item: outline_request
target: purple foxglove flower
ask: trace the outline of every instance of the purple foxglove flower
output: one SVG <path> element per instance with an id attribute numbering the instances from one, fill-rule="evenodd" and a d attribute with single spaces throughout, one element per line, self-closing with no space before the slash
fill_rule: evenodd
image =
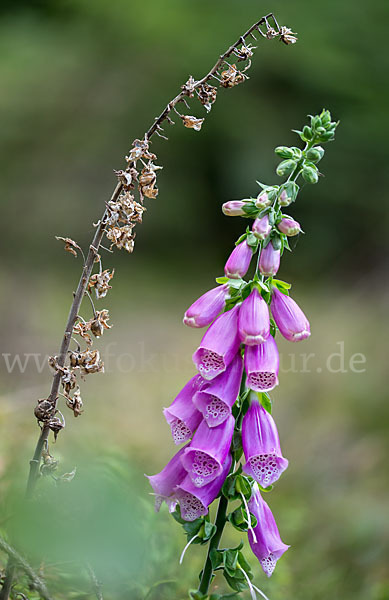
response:
<path id="1" fill-rule="evenodd" d="M 277 428 L 273 418 L 259 403 L 257 399 L 251 399 L 250 406 L 243 419 L 242 426 L 242 443 L 246 461 L 247 461 L 243 468 L 246 473 L 251 476 L 263 487 L 267 487 L 277 481 L 282 473 L 288 466 L 288 460 L 282 456 Z"/>
<path id="2" fill-rule="evenodd" d="M 284 233 L 288 236 L 294 236 L 298 234 L 301 230 L 300 224 L 298 222 L 291 218 L 283 218 L 277 226 L 280 232 Z"/>
<path id="3" fill-rule="evenodd" d="M 289 547 L 282 542 L 274 517 L 269 507 L 260 494 L 257 484 L 253 485 L 253 494 L 248 503 L 250 512 L 257 518 L 257 526 L 253 529 L 256 537 L 256 543 L 252 534 L 249 530 L 248 535 L 250 545 L 253 552 L 259 561 L 264 572 L 269 578 L 272 574 L 278 560 Z"/>
<path id="4" fill-rule="evenodd" d="M 273 286 L 271 305 L 271 310 L 275 321 L 281 333 L 287 340 L 295 342 L 305 339 L 310 336 L 310 324 L 306 317 L 295 301 L 289 296 L 287 296 L 274 287 Z"/>
<path id="5" fill-rule="evenodd" d="M 252 249 L 248 245 L 246 240 L 245 240 L 235 247 L 227 261 L 224 269 L 226 277 L 238 279 L 244 277 L 247 272 L 250 265 L 251 260 L 253 253 Z"/>
<path id="6" fill-rule="evenodd" d="M 279 268 L 280 264 L 280 250 L 275 250 L 271 241 L 270 240 L 265 249 L 264 247 L 261 251 L 259 263 L 259 269 L 261 273 L 266 276 L 274 276 L 277 272 Z"/>
<path id="7" fill-rule="evenodd" d="M 239 352 L 227 368 L 226 371 L 214 379 L 204 388 L 196 392 L 193 398 L 194 405 L 201 412 L 209 427 L 214 427 L 219 425 L 225 421 L 231 413 L 231 409 L 236 400 L 239 393 L 243 369 L 243 362 Z"/>
<path id="8" fill-rule="evenodd" d="M 223 469 L 223 464 L 230 449 L 234 428 L 235 420 L 231 414 L 222 424 L 210 429 L 206 422 L 202 421 L 195 434 L 189 446 L 187 446 L 182 456 L 182 463 L 188 473 L 190 478 L 196 487 L 202 487 L 208 484 L 221 474 Z"/>
<path id="9" fill-rule="evenodd" d="M 270 332 L 270 325 L 269 310 L 266 302 L 255 287 L 250 295 L 245 299 L 240 308 L 238 323 L 239 335 L 242 342 L 247 345 L 255 345 L 263 343 L 269 336 Z"/>
<path id="10" fill-rule="evenodd" d="M 209 328 L 203 337 L 199 347 L 193 355 L 193 360 L 200 374 L 205 380 L 210 380 L 224 372 L 238 351 L 240 343 L 238 332 L 238 321 L 239 305 L 236 306 L 219 316 Z"/>
<path id="11" fill-rule="evenodd" d="M 155 501 L 155 510 L 158 512 L 163 501 L 166 501 L 169 508 L 169 512 L 174 512 L 177 501 L 173 495 L 174 490 L 183 480 L 187 474 L 182 464 L 182 458 L 186 449 L 189 446 L 187 446 L 180 449 L 173 457 L 160 473 L 152 476 L 147 476 L 156 496 Z"/>
<path id="12" fill-rule="evenodd" d="M 223 465 L 221 474 L 208 484 L 200 488 L 196 487 L 188 474 L 181 484 L 175 490 L 174 495 L 180 504 L 181 516 L 185 521 L 193 521 L 202 516 L 208 514 L 208 507 L 217 497 L 228 474 L 231 466 L 232 461 L 231 454 L 228 453 Z"/>
<path id="13" fill-rule="evenodd" d="M 199 298 L 189 307 L 184 316 L 183 323 L 191 327 L 200 328 L 209 325 L 218 315 L 223 310 L 226 299 L 229 293 L 229 285 L 222 285 L 208 291 Z"/>
<path id="14" fill-rule="evenodd" d="M 246 214 L 243 209 L 246 203 L 243 201 L 228 201 L 222 205 L 222 209 L 223 213 L 227 216 L 242 216 Z"/>
<path id="15" fill-rule="evenodd" d="M 257 239 L 264 240 L 269 234 L 271 232 L 272 226 L 270 225 L 268 215 L 266 215 L 260 219 L 255 219 L 252 227 L 252 231 L 257 238 Z"/>
<path id="16" fill-rule="evenodd" d="M 255 204 L 257 208 L 262 209 L 267 207 L 271 205 L 273 203 L 272 202 L 267 193 L 268 192 L 261 192 L 257 197 Z"/>
<path id="17" fill-rule="evenodd" d="M 169 407 L 164 409 L 163 413 L 167 422 L 170 426 L 174 443 L 178 445 L 187 441 L 190 439 L 200 423 L 202 419 L 202 414 L 197 410 L 192 401 L 194 394 L 206 384 L 200 375 L 196 375 L 186 384 Z"/>
<path id="18" fill-rule="evenodd" d="M 278 351 L 276 343 L 273 337 L 271 335 L 261 344 L 254 346 L 246 346 L 244 359 L 247 378 L 247 386 L 252 389 L 259 392 L 272 390 L 278 383 L 279 359 Z"/>

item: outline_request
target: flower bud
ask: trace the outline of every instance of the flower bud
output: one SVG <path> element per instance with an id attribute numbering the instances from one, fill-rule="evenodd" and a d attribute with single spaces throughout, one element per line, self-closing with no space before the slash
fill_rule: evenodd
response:
<path id="1" fill-rule="evenodd" d="M 279 224 L 277 226 L 279 230 L 280 231 L 288 236 L 294 236 L 298 234 L 301 230 L 300 224 L 296 221 L 294 219 L 288 218 L 283 218 Z"/>
<path id="2" fill-rule="evenodd" d="M 229 293 L 229 285 L 222 285 L 210 290 L 197 299 L 187 310 L 184 316 L 183 323 L 191 327 L 200 328 L 209 325 L 218 315 L 223 310 L 226 299 Z"/>
<path id="3" fill-rule="evenodd" d="M 268 192 L 261 192 L 257 197 L 256 201 L 255 202 L 255 206 L 259 209 L 263 209 L 271 205 L 272 202 L 267 193 Z"/>
<path id="4" fill-rule="evenodd" d="M 245 202 L 241 201 L 228 201 L 222 205 L 222 209 L 223 213 L 227 216 L 243 216 L 246 214 L 243 209 Z"/>
<path id="5" fill-rule="evenodd" d="M 292 203 L 292 198 L 289 196 L 288 195 L 285 189 L 283 189 L 278 199 L 280 206 L 287 206 Z"/>
<path id="6" fill-rule="evenodd" d="M 314 184 L 318 182 L 318 171 L 316 167 L 304 165 L 302 172 L 302 175 L 305 181 L 308 183 Z"/>
<path id="7" fill-rule="evenodd" d="M 238 279 L 243 277 L 247 272 L 249 268 L 253 252 L 250 246 L 248 245 L 246 240 L 245 240 L 235 247 L 227 261 L 225 265 L 224 271 L 226 276 L 230 278 Z"/>
<path id="8" fill-rule="evenodd" d="M 268 236 L 271 231 L 272 227 L 269 222 L 269 217 L 266 215 L 260 219 L 255 219 L 252 227 L 252 231 L 257 239 L 264 240 Z"/>
<path id="9" fill-rule="evenodd" d="M 293 160 L 288 159 L 281 162 L 278 166 L 276 170 L 277 175 L 281 177 L 287 176 L 291 174 L 294 170 L 296 166 L 296 162 Z"/>
<path id="10" fill-rule="evenodd" d="M 275 148 L 275 153 L 279 156 L 286 159 L 289 159 L 294 157 L 294 153 L 292 149 L 288 147 L 282 146 L 280 146 Z"/>
<path id="11" fill-rule="evenodd" d="M 307 141 L 311 141 L 313 138 L 313 133 L 311 128 L 307 126 L 304 126 L 303 131 L 303 135 L 304 137 Z"/>
<path id="12" fill-rule="evenodd" d="M 261 250 L 260 258 L 259 263 L 259 269 L 261 273 L 266 276 L 272 276 L 276 275 L 280 265 L 280 250 L 274 249 L 272 242 L 269 242 L 267 246 Z"/>
<path id="13" fill-rule="evenodd" d="M 263 343 L 269 336 L 270 332 L 270 326 L 268 305 L 255 287 L 250 295 L 242 302 L 239 314 L 238 326 L 240 339 L 244 344 L 252 346 Z"/>
<path id="14" fill-rule="evenodd" d="M 317 146 L 315 147 L 310 149 L 307 153 L 307 159 L 313 162 L 319 162 L 322 158 L 324 154 L 324 150 L 321 146 Z"/>
<path id="15" fill-rule="evenodd" d="M 295 342 L 305 339 L 310 336 L 310 324 L 303 312 L 294 300 L 289 296 L 287 296 L 274 287 L 273 288 L 272 293 L 271 308 L 272 314 L 278 328 L 281 333 L 287 340 Z"/>

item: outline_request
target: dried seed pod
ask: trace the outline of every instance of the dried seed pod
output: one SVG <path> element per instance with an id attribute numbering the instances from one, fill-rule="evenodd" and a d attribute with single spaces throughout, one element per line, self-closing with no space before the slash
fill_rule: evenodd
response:
<path id="1" fill-rule="evenodd" d="M 34 414 L 38 422 L 47 422 L 54 414 L 55 409 L 53 403 L 48 399 L 40 399 L 34 409 Z"/>
<path id="2" fill-rule="evenodd" d="M 82 414 L 83 410 L 82 411 L 83 404 L 80 392 L 80 388 L 78 387 L 76 391 L 73 395 L 73 397 L 70 397 L 70 396 L 66 398 L 66 403 L 67 407 L 71 409 L 73 411 L 74 417 L 78 417 Z"/>
<path id="3" fill-rule="evenodd" d="M 201 103 L 209 113 L 210 109 L 211 111 L 212 106 L 216 100 L 217 96 L 217 88 L 206 83 L 199 87 L 198 92 L 198 96 Z"/>
<path id="4" fill-rule="evenodd" d="M 102 372 L 104 371 L 104 364 L 100 358 L 100 354 L 98 350 L 87 350 L 80 355 L 82 356 L 80 364 L 82 368 L 82 373 L 87 374 Z"/>
<path id="5" fill-rule="evenodd" d="M 94 288 L 95 290 L 96 298 L 100 299 L 106 296 L 108 290 L 112 288 L 109 284 L 110 280 L 114 277 L 114 268 L 110 274 L 108 268 L 100 273 L 97 273 L 91 276 L 88 285 L 88 290 L 90 291 Z"/>
<path id="6" fill-rule="evenodd" d="M 70 238 L 66 238 L 58 236 L 55 236 L 57 240 L 62 241 L 66 244 L 64 250 L 72 254 L 76 257 L 78 256 L 76 250 L 82 251 L 79 245 L 74 241 Z"/>
<path id="7" fill-rule="evenodd" d="M 284 26 L 282 26 L 280 32 L 280 37 L 281 41 L 288 45 L 296 43 L 297 39 L 298 39 L 296 33 L 293 33 L 291 29 Z"/>
<path id="8" fill-rule="evenodd" d="M 65 421 L 63 415 L 58 410 L 57 413 L 62 416 L 60 417 L 56 415 L 50 418 L 49 422 L 48 420 L 48 425 L 51 431 L 53 431 L 54 435 L 54 439 L 56 440 L 59 432 L 60 431 L 65 427 Z"/>

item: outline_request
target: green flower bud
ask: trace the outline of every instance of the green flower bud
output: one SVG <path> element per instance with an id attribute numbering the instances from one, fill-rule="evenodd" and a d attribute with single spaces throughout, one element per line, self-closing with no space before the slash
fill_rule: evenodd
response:
<path id="1" fill-rule="evenodd" d="M 308 183 L 314 184 L 318 182 L 318 172 L 317 167 L 304 165 L 302 172 L 302 175 L 305 181 Z"/>
<path id="2" fill-rule="evenodd" d="M 323 127 L 319 126 L 316 130 L 317 134 L 320 135 L 324 134 L 326 131 L 327 130 Z"/>
<path id="3" fill-rule="evenodd" d="M 281 206 L 287 206 L 293 202 L 294 202 L 297 196 L 299 189 L 299 187 L 297 183 L 293 181 L 290 181 L 281 186 L 280 193 L 278 197 L 278 201 Z"/>
<path id="4" fill-rule="evenodd" d="M 320 115 L 321 121 L 323 126 L 326 127 L 331 121 L 331 115 L 329 111 L 323 109 L 322 113 Z"/>
<path id="5" fill-rule="evenodd" d="M 296 161 L 292 160 L 283 160 L 278 166 L 276 170 L 277 175 L 281 177 L 287 176 L 291 174 L 294 170 L 296 166 Z"/>
<path id="6" fill-rule="evenodd" d="M 295 157 L 294 156 L 294 154 L 293 149 L 284 146 L 280 146 L 275 148 L 275 153 L 279 156 L 286 159 Z"/>
<path id="7" fill-rule="evenodd" d="M 334 139 L 334 131 L 329 131 L 319 136 L 318 141 L 323 142 L 325 142 L 330 141 Z"/>
<path id="8" fill-rule="evenodd" d="M 307 159 L 315 163 L 320 161 L 321 160 L 323 156 L 325 151 L 324 150 L 321 146 L 317 146 L 315 147 L 310 149 L 306 154 Z"/>
<path id="9" fill-rule="evenodd" d="M 306 141 L 311 141 L 313 138 L 313 134 L 312 130 L 309 126 L 305 125 L 303 129 L 303 139 Z"/>
<path id="10" fill-rule="evenodd" d="M 293 154 L 293 159 L 298 160 L 301 158 L 302 158 L 302 151 L 301 149 L 296 147 L 292 147 L 291 149 Z"/>
<path id="11" fill-rule="evenodd" d="M 315 129 L 318 129 L 316 128 L 321 127 L 322 124 L 320 116 L 316 115 L 317 116 L 311 117 L 311 127 Z"/>

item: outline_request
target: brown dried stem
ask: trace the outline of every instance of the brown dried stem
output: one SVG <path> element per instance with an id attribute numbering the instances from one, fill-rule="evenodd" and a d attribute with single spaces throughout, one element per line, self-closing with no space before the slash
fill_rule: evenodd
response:
<path id="1" fill-rule="evenodd" d="M 220 57 L 208 73 L 200 80 L 191 80 L 190 90 L 187 83 L 182 87 L 182 91 L 169 102 L 144 135 L 145 141 L 149 141 L 154 134 L 167 139 L 160 131 L 164 131 L 161 126 L 164 121 L 173 124 L 170 114 L 173 109 L 177 112 L 175 106 L 182 101 L 187 106 L 186 97 L 192 96 L 193 92 L 214 78 L 220 80 L 216 74 L 226 61 L 250 36 L 256 39 L 253 33 L 255 31 L 265 38 L 271 39 L 277 35 L 282 39 L 282 32 L 273 14 L 268 14 L 255 23 L 232 45 Z M 105 233 L 109 216 L 109 208 L 107 207 L 98 223 L 97 228 L 84 263 L 82 272 L 71 306 L 60 348 L 56 361 L 58 367 L 54 376 L 48 401 L 53 405 L 53 413 L 56 409 L 61 381 L 61 367 L 64 367 L 74 326 L 91 276 L 95 260 Z M 44 421 L 41 431 L 33 456 L 31 460 L 26 492 L 27 499 L 32 496 L 37 481 L 39 477 L 39 469 L 43 451 L 49 435 L 50 427 L 48 423 Z M 0 600 L 8 600 L 15 568 L 11 558 L 8 564 L 6 576 L 0 595 Z M 111 197 L 111 201 L 116 202 L 123 189 L 123 184 L 120 180 L 116 186 Z M 272 31 L 272 35 L 267 35 L 259 28 L 264 24 L 268 33 Z M 273 20 L 275 31 L 269 24 L 269 19 Z M 129 163 L 128 168 L 132 167 L 135 163 Z"/>

